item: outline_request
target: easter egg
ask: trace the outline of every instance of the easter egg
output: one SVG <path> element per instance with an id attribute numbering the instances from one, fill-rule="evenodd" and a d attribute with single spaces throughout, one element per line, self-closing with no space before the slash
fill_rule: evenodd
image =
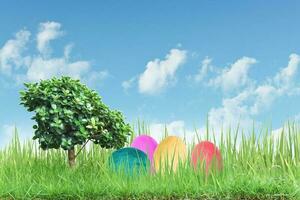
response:
<path id="1" fill-rule="evenodd" d="M 155 150 L 157 146 L 157 143 L 155 139 L 150 136 L 146 135 L 141 135 L 137 137 L 132 141 L 131 147 L 133 147 L 142 151 L 147 154 L 148 157 L 151 163 L 153 163 L 153 155 Z"/>
<path id="2" fill-rule="evenodd" d="M 138 149 L 130 147 L 128 147 L 117 150 L 111 154 L 109 162 L 111 168 L 115 171 L 123 173 L 130 175 L 137 174 L 144 172 L 147 172 L 150 165 L 150 162 L 146 154 L 142 151 Z"/>
<path id="3" fill-rule="evenodd" d="M 207 174 L 211 168 L 212 166 L 214 169 L 221 170 L 222 168 L 222 159 L 221 154 L 219 150 L 212 142 L 206 141 L 202 141 L 195 146 L 192 152 L 191 159 L 192 164 L 195 170 L 199 168 L 203 164 Z M 205 165 L 202 163 L 205 162 Z M 214 165 L 211 164 L 214 162 Z"/>
<path id="4" fill-rule="evenodd" d="M 160 142 L 156 149 L 154 153 L 154 166 L 156 171 L 168 171 L 173 170 L 174 172 L 178 169 L 179 163 L 184 164 L 187 156 L 186 147 L 186 146 L 182 140 L 178 137 L 174 136 L 169 136 Z"/>

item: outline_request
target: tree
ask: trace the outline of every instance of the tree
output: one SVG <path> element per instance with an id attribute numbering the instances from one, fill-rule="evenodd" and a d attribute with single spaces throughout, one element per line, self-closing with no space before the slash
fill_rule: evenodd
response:
<path id="1" fill-rule="evenodd" d="M 111 110 L 101 101 L 101 97 L 93 90 L 90 90 L 86 85 L 81 84 L 79 80 L 75 80 L 68 77 L 62 77 L 60 78 L 54 78 L 47 80 L 43 80 L 38 83 L 24 83 L 26 89 L 20 92 L 21 104 L 30 112 L 35 112 L 35 116 L 32 118 L 37 124 L 33 126 L 35 131 L 33 139 L 38 141 L 42 150 L 53 149 L 57 149 L 61 148 L 68 151 L 68 159 L 70 167 L 75 166 L 75 145 L 83 145 L 82 149 L 88 141 L 98 144 L 103 148 L 120 148 L 125 145 L 127 138 L 132 132 L 130 125 L 124 122 L 124 118 L 121 112 L 115 110 Z"/>

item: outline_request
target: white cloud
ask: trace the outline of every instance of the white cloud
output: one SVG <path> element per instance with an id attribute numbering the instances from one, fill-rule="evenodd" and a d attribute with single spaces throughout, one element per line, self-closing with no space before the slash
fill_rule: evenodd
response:
<path id="1" fill-rule="evenodd" d="M 21 142 L 22 142 L 28 139 L 31 139 L 33 135 L 33 131 L 32 128 L 28 128 L 28 126 L 23 124 L 20 129 L 17 125 L 9 124 L 5 124 L 1 126 L 0 127 L 0 148 L 4 148 L 6 146 L 10 144 L 15 132 L 16 129 L 18 134 L 18 135 Z"/>
<path id="2" fill-rule="evenodd" d="M 56 22 L 46 22 L 44 23 L 40 23 L 39 27 L 39 31 L 37 35 L 37 48 L 39 51 L 39 52 L 43 54 L 47 54 L 51 53 L 51 49 L 49 47 L 49 42 L 52 40 L 54 40 L 63 35 L 63 33 L 61 30 L 61 24 Z"/>
<path id="3" fill-rule="evenodd" d="M 131 88 L 134 82 L 136 81 L 136 77 L 133 77 L 130 79 L 122 82 L 122 86 L 124 90 L 125 91 L 126 91 Z"/>
<path id="4" fill-rule="evenodd" d="M 255 116 L 266 110 L 271 106 L 275 99 L 279 97 L 277 89 L 271 85 L 264 84 L 266 85 L 250 86 L 238 93 L 232 97 L 222 98 L 222 105 L 219 107 L 210 109 L 208 117 L 211 126 L 219 130 L 223 128 L 226 129 L 230 127 L 235 128 L 239 125 L 242 129 L 247 130 L 251 130 L 253 127 L 253 120 Z"/>
<path id="5" fill-rule="evenodd" d="M 271 139 L 273 139 L 273 141 L 278 142 L 284 130 L 284 128 L 282 127 L 279 128 L 274 130 L 273 129 L 270 136 L 268 137 Z"/>
<path id="6" fill-rule="evenodd" d="M 285 125 L 281 127 L 271 131 L 271 133 L 268 138 L 272 143 L 274 146 L 274 152 L 276 151 L 277 147 L 277 145 L 279 145 L 281 138 L 284 138 L 282 139 L 288 141 L 289 139 L 288 129 L 289 129 L 287 125 Z M 293 153 L 292 153 L 293 155 L 295 154 Z"/>
<path id="7" fill-rule="evenodd" d="M 91 64 L 89 61 L 83 60 L 72 61 L 71 57 L 71 53 L 73 46 L 69 44 L 64 47 L 64 52 L 63 56 L 53 57 L 49 54 L 52 50 L 50 46 L 50 42 L 63 35 L 63 31 L 61 29 L 61 24 L 56 22 L 47 22 L 39 24 L 39 31 L 37 34 L 37 45 L 38 55 L 23 55 L 24 49 L 26 49 L 30 34 L 30 31 L 22 30 L 16 34 L 16 39 L 8 40 L 0 51 L 0 72 L 8 74 L 12 71 L 11 78 L 19 84 L 26 81 L 38 81 L 42 79 L 47 79 L 56 76 L 68 76 L 82 80 L 88 84 L 94 83 L 97 84 L 108 76 L 108 71 L 95 71 L 91 69 Z M 18 70 L 22 66 L 24 70 Z"/>
<path id="8" fill-rule="evenodd" d="M 295 90 L 293 90 L 295 87 L 295 79 L 298 72 L 299 67 L 300 63 L 300 56 L 296 54 L 291 54 L 289 57 L 289 61 L 288 65 L 284 68 L 281 69 L 280 72 L 277 73 L 273 80 L 275 85 L 280 89 L 279 93 L 284 93 L 286 92 L 291 93 Z"/>
<path id="9" fill-rule="evenodd" d="M 151 123 L 149 127 L 150 131 L 150 135 L 154 138 L 159 142 L 164 138 L 165 134 L 165 130 L 167 130 L 167 134 L 170 136 L 178 136 L 188 144 L 195 144 L 201 141 L 206 140 L 206 132 L 207 130 L 205 126 L 203 126 L 199 128 L 194 128 L 188 127 L 184 121 L 182 120 L 176 120 L 168 123 Z M 209 140 L 216 143 L 216 145 L 219 145 L 221 140 L 221 136 L 220 132 L 216 132 L 210 125 L 209 130 Z"/>
<path id="10" fill-rule="evenodd" d="M 213 66 L 211 65 L 212 59 L 211 59 L 208 57 L 206 57 L 202 62 L 201 68 L 200 68 L 198 72 L 195 76 L 194 78 L 196 82 L 200 82 L 206 77 L 209 72 L 213 70 Z"/>
<path id="11" fill-rule="evenodd" d="M 299 85 L 296 85 L 294 81 L 299 68 L 300 62 L 300 57 L 295 54 L 290 54 L 288 65 L 280 70 L 274 77 L 267 79 L 264 83 L 260 84 L 251 84 L 253 83 L 248 76 L 244 76 L 243 80 L 249 80 L 245 82 L 245 88 L 234 96 L 225 98 L 222 101 L 222 106 L 216 108 L 212 108 L 209 112 L 209 120 L 213 127 L 219 127 L 223 125 L 224 127 L 233 126 L 237 126 L 238 122 L 242 128 L 247 129 L 252 128 L 252 120 L 254 117 L 270 107 L 276 99 L 285 95 L 293 95 L 298 94 L 299 89 Z M 251 61 L 254 62 L 255 59 Z"/>
<path id="12" fill-rule="evenodd" d="M 255 101 L 253 105 L 250 109 L 250 112 L 254 114 L 258 114 L 261 111 L 265 109 L 270 107 L 275 99 L 276 99 L 278 95 L 278 91 L 277 90 L 274 86 L 266 84 L 264 85 L 260 85 L 253 91 L 253 95 L 255 95 Z"/>
<path id="13" fill-rule="evenodd" d="M 234 63 L 229 67 L 224 69 L 219 76 L 209 81 L 209 85 L 219 88 L 219 87 L 223 89 L 226 92 L 231 91 L 246 85 L 249 81 L 248 72 L 251 66 L 257 62 L 254 58 L 244 57 L 242 57 Z"/>
<path id="14" fill-rule="evenodd" d="M 3 148 L 8 145 L 12 138 L 15 127 L 14 125 L 4 125 L 0 126 L 0 148 Z"/>
<path id="15" fill-rule="evenodd" d="M 12 39 L 8 40 L 0 50 L 0 72 L 1 72 L 7 75 L 11 75 L 13 68 L 18 68 L 28 62 L 28 58 L 26 57 L 22 57 L 22 53 L 24 52 L 27 42 L 28 43 L 30 36 L 30 32 L 26 30 L 22 30 L 18 32 L 17 32 L 14 39 Z"/>
<path id="16" fill-rule="evenodd" d="M 2 134 L 5 136 L 9 136 L 13 134 L 15 129 L 15 125 L 10 125 L 6 124 L 2 126 Z"/>
<path id="17" fill-rule="evenodd" d="M 179 66 L 183 64 L 185 62 L 186 58 L 186 51 L 177 49 L 171 49 L 169 53 L 170 54 L 167 54 L 164 60 L 156 59 L 147 63 L 146 68 L 146 70 L 140 75 L 139 80 L 139 92 L 142 93 L 149 94 L 151 95 L 156 94 L 166 87 L 175 77 L 175 74 Z"/>
<path id="18" fill-rule="evenodd" d="M 210 126 L 214 128 L 215 130 L 219 131 L 223 129 L 224 130 L 225 130 L 230 127 L 237 128 L 237 125 L 246 129 L 250 128 L 252 124 L 252 121 L 249 115 L 249 108 L 247 104 L 246 103 L 251 95 L 251 91 L 247 90 L 245 90 L 236 96 L 232 98 L 226 98 L 222 100 L 222 106 L 217 108 L 213 108 L 209 111 L 208 118 Z"/>
<path id="19" fill-rule="evenodd" d="M 273 78 L 269 79 L 268 79 L 267 83 L 262 84 L 257 86 L 254 92 L 256 97 L 256 101 L 252 107 L 251 112 L 255 114 L 259 113 L 260 110 L 263 110 L 263 108 L 267 108 L 271 106 L 274 101 L 275 100 L 280 97 L 286 95 L 295 95 L 300 92 L 299 91 L 299 87 L 300 86 L 295 83 L 296 76 L 298 72 L 300 63 L 300 56 L 296 54 L 291 54 L 289 57 L 289 61 L 287 66 L 281 69 Z"/>
<path id="20" fill-rule="evenodd" d="M 85 61 L 69 62 L 63 57 L 59 58 L 44 59 L 41 57 L 37 57 L 33 59 L 33 60 L 27 71 L 27 77 L 29 81 L 37 81 L 50 78 L 54 76 L 66 75 L 69 76 L 80 79 L 82 74 L 88 73 L 90 66 L 89 62 Z"/>
<path id="21" fill-rule="evenodd" d="M 174 135 L 179 136 L 183 134 L 184 126 L 184 121 L 178 120 L 179 121 L 174 121 L 169 123 L 169 124 L 156 123 L 150 124 L 150 130 L 151 136 L 152 136 L 159 141 L 160 140 L 164 137 L 165 131 L 165 129 L 166 127 L 169 135 Z"/>
<path id="22" fill-rule="evenodd" d="M 104 80 L 109 76 L 109 72 L 105 70 L 103 71 L 93 71 L 88 73 L 89 75 L 84 77 L 83 80 L 86 83 L 91 86 L 96 85 L 97 85 Z"/>
<path id="23" fill-rule="evenodd" d="M 74 46 L 73 44 L 69 44 L 65 46 L 64 51 L 64 57 L 67 59 L 65 60 L 69 60 L 71 52 Z"/>
<path id="24" fill-rule="evenodd" d="M 298 114 L 294 117 L 294 119 L 296 122 L 300 122 L 300 113 Z"/>
<path id="25" fill-rule="evenodd" d="M 169 123 L 164 124 L 162 123 L 154 123 L 150 124 L 150 132 L 151 136 L 155 138 L 157 141 L 161 141 L 165 134 L 165 130 L 167 129 L 168 136 L 169 135 L 177 136 L 183 139 L 185 138 L 187 143 L 190 143 L 197 142 L 197 137 L 196 130 L 199 135 L 199 136 L 204 134 L 205 133 L 205 129 L 203 128 L 192 130 L 188 128 L 183 120 L 177 120 Z"/>

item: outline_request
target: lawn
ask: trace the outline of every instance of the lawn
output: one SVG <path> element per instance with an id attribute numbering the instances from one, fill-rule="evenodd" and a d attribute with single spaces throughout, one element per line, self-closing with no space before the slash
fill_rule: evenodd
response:
<path id="1" fill-rule="evenodd" d="M 287 124 L 277 137 L 270 137 L 270 129 L 263 129 L 257 132 L 246 133 L 238 129 L 223 131 L 217 137 L 211 130 L 204 134 L 194 133 L 198 140 L 209 140 L 217 143 L 223 157 L 223 170 L 219 173 L 212 173 L 207 177 L 203 173 L 194 171 L 189 162 L 179 168 L 176 173 L 161 173 L 153 174 L 145 173 L 138 176 L 128 176 L 124 174 L 114 173 L 108 166 L 108 158 L 113 150 L 106 150 L 92 145 L 82 151 L 76 161 L 76 168 L 70 169 L 67 164 L 66 152 L 58 150 L 41 151 L 37 143 L 30 141 L 20 143 L 16 130 L 14 134 L 14 138 L 8 146 L 0 151 L 0 199 L 6 199 L 110 199 L 241 199 L 300 199 L 300 130 L 296 124 Z M 138 126 L 136 134 L 144 132 L 145 128 Z M 189 153 L 195 144 L 187 144 Z"/>

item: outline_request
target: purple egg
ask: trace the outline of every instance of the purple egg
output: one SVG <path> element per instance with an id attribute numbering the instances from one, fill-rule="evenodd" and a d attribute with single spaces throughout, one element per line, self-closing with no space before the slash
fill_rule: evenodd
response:
<path id="1" fill-rule="evenodd" d="M 131 147 L 137 148 L 138 149 L 146 153 L 152 165 L 153 159 L 153 155 L 156 148 L 158 144 L 157 143 L 155 139 L 150 136 L 146 135 L 141 135 L 137 137 L 132 141 Z"/>

